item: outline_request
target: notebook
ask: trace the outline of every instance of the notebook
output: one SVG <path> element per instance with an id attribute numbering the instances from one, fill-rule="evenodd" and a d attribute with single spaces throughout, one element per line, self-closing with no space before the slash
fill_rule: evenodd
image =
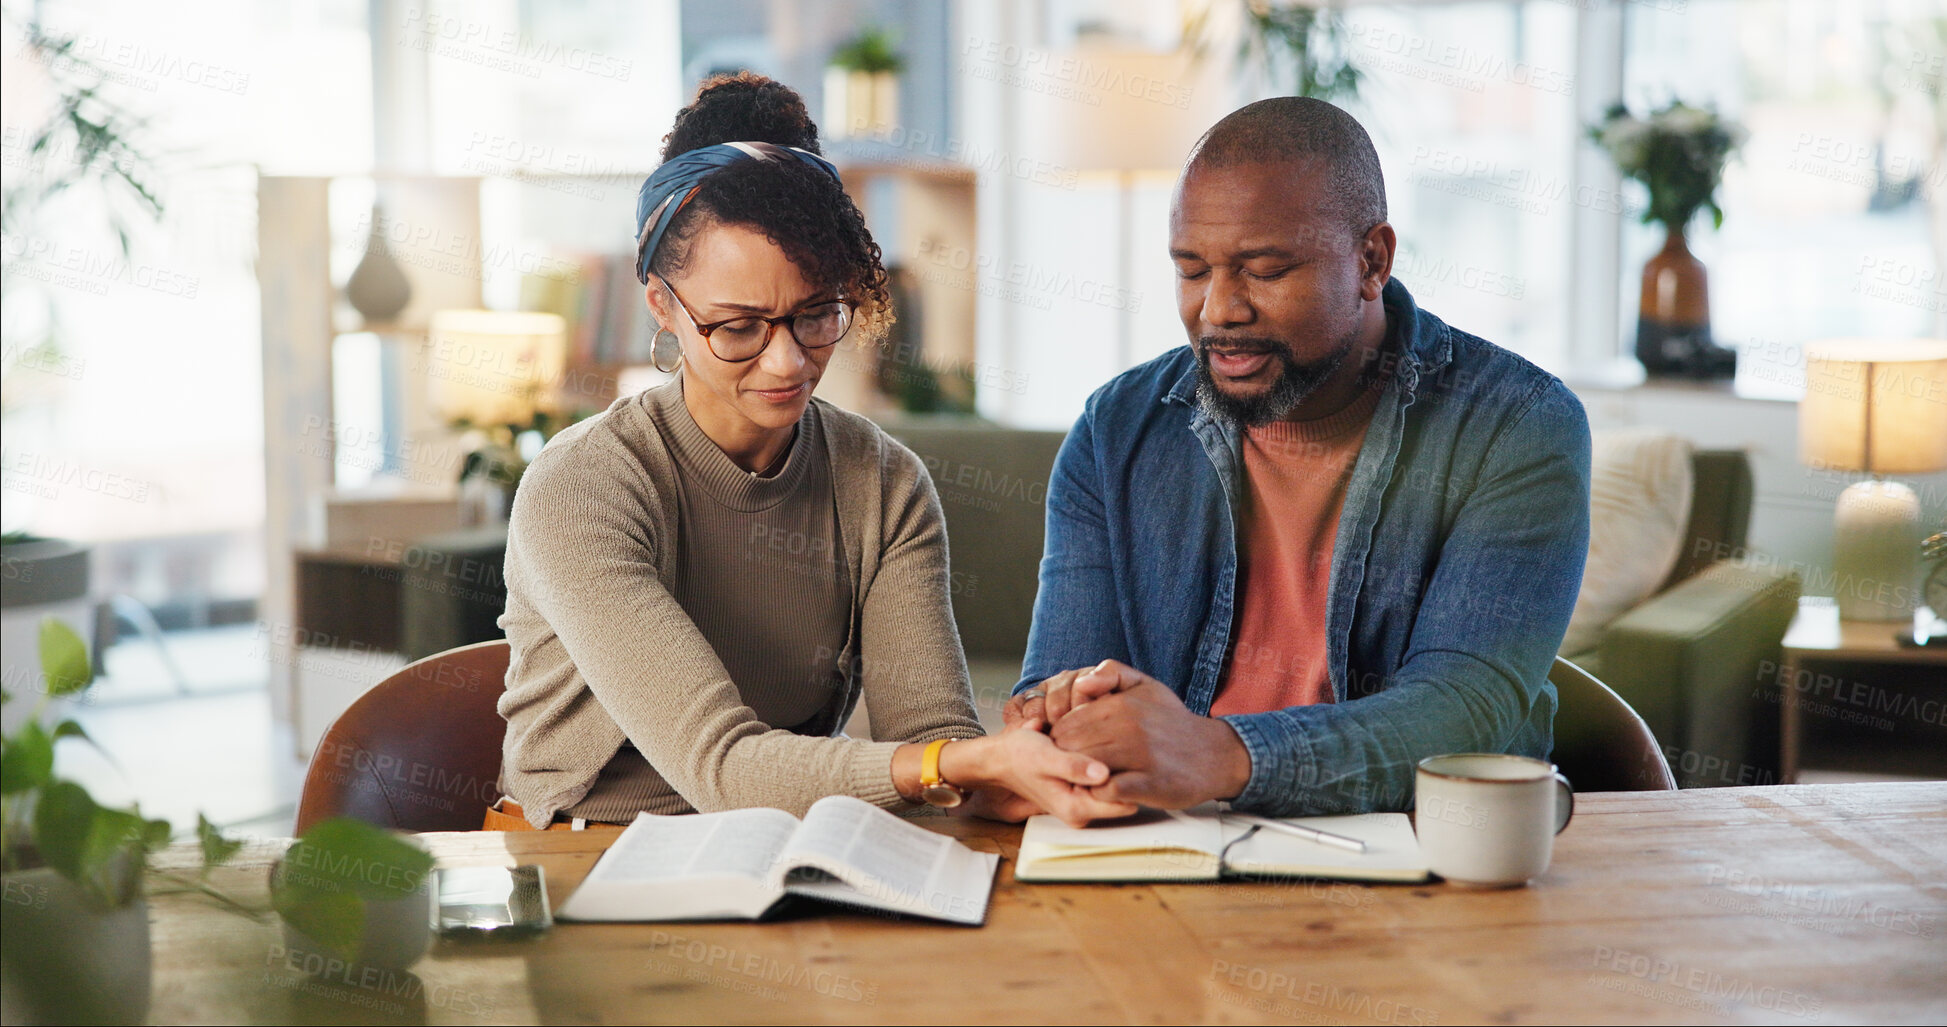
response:
<path id="1" fill-rule="evenodd" d="M 1232 877 L 1307 877 L 1372 881 L 1418 882 L 1431 876 L 1407 816 L 1398 812 L 1285 819 L 1287 823 L 1311 827 L 1365 841 L 1366 852 L 1357 853 L 1265 829 L 1252 830 L 1251 825 L 1224 816 L 1214 803 L 1186 811 L 1143 811 L 1131 817 L 1075 829 L 1046 814 L 1028 820 L 1014 874 L 1022 882 L 1125 881 L 1209 881 Z"/>
<path id="2" fill-rule="evenodd" d="M 789 895 L 970 925 L 983 924 L 999 857 L 973 851 L 953 839 L 911 823 L 854 797 L 830 796 L 815 803 L 801 820 L 777 808 L 668 816 L 641 814 L 618 836 L 571 897 L 556 911 L 558 919 L 592 921 L 759 919 Z"/>

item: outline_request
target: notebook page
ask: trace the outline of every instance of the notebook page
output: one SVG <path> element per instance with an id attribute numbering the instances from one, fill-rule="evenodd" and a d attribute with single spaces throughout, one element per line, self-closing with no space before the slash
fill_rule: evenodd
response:
<path id="1" fill-rule="evenodd" d="M 1084 827 L 1070 827 L 1051 815 L 1042 814 L 1028 819 L 1023 845 L 1032 844 L 1052 855 L 1059 850 L 1085 850 L 1094 854 L 1154 851 L 1176 849 L 1215 855 L 1219 852 L 1224 840 L 1222 827 L 1211 814 L 1216 809 L 1213 805 L 1208 811 L 1202 807 L 1189 811 L 1164 811 L 1145 808 L 1130 816 L 1111 821 L 1099 821 Z"/>
<path id="2" fill-rule="evenodd" d="M 1051 816 L 1041 815 L 1028 819 L 1015 872 L 1021 881 L 1212 880 L 1219 876 L 1218 857 L 1223 842 L 1222 825 L 1214 818 L 1214 805 L 1189 811 L 1162 811 L 1146 809 L 1131 816 L 1074 829 Z"/>
<path id="3" fill-rule="evenodd" d="M 1309 827 L 1362 840 L 1368 845 L 1365 853 L 1356 853 L 1269 830 L 1260 830 L 1228 849 L 1225 866 L 1226 874 L 1246 876 L 1305 876 L 1354 880 L 1419 881 L 1428 879 L 1429 871 L 1408 818 L 1402 813 L 1372 813 L 1344 816 L 1277 818 L 1287 823 Z M 1243 837 L 1251 826 L 1234 818 L 1226 818 L 1222 827 L 1226 841 Z"/>

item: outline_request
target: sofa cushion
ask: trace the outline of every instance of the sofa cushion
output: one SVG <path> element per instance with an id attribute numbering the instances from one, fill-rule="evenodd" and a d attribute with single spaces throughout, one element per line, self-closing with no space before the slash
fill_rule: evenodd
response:
<path id="1" fill-rule="evenodd" d="M 1644 428 L 1594 431 L 1592 441 L 1590 550 L 1581 588 L 1561 652 L 1579 653 L 1594 647 L 1608 623 L 1655 593 L 1671 572 L 1678 559 L 1689 518 L 1693 492 L 1692 446 L 1685 438 Z"/>

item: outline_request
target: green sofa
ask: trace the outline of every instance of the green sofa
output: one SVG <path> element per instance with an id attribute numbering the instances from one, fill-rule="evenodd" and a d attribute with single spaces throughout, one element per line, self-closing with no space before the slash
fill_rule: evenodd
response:
<path id="1" fill-rule="evenodd" d="M 1755 564 L 1744 556 L 1753 495 L 1749 458 L 1736 450 L 1697 450 L 1692 459 L 1694 487 L 1690 516 L 1677 564 L 1659 592 L 1612 620 L 1592 650 L 1561 654 L 1607 684 L 1643 717 L 1662 747 L 1681 788 L 1778 783 L 1779 713 L 1774 677 L 1783 636 L 1797 609 L 1800 581 L 1793 575 Z"/>

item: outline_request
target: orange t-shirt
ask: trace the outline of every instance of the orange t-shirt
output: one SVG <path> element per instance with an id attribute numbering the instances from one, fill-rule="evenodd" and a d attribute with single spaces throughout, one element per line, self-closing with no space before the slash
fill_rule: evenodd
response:
<path id="1" fill-rule="evenodd" d="M 1376 384 L 1340 412 L 1310 421 L 1280 421 L 1246 430 L 1241 443 L 1247 496 L 1240 505 L 1238 601 L 1231 646 L 1210 715 L 1255 713 L 1335 700 L 1328 672 L 1325 629 L 1332 556 L 1338 522 L 1349 480 L 1382 388 Z"/>

